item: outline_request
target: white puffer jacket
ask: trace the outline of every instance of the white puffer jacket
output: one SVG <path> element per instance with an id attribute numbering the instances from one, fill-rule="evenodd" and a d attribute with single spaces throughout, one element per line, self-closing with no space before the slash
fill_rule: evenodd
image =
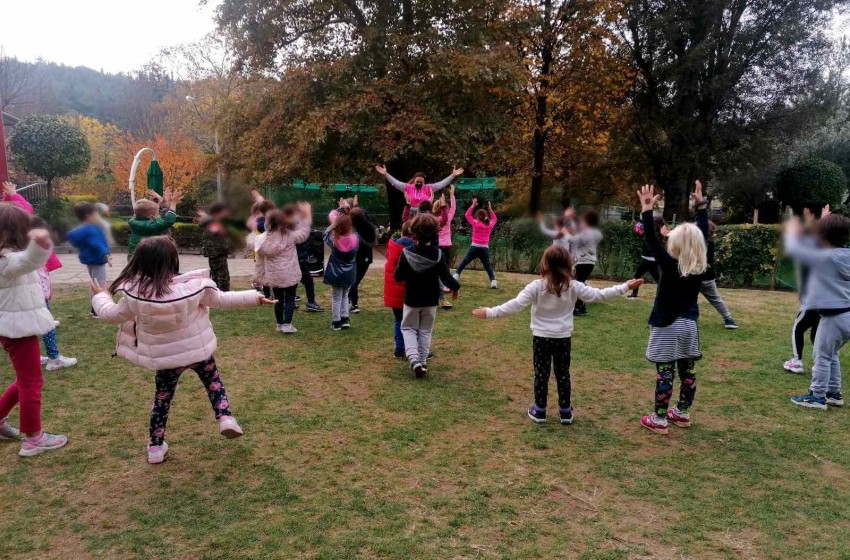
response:
<path id="1" fill-rule="evenodd" d="M 260 294 L 253 290 L 230 292 L 220 292 L 209 276 L 209 270 L 197 270 L 175 277 L 171 282 L 168 293 L 159 298 L 143 298 L 129 290 L 120 287 L 123 297 L 115 304 L 108 292 L 96 294 L 91 302 L 99 318 L 111 323 L 121 323 L 117 338 L 117 355 L 137 365 L 152 370 L 172 369 L 191 365 L 207 359 L 217 350 L 217 341 L 209 317 L 209 308 L 232 309 L 259 305 Z"/>
<path id="2" fill-rule="evenodd" d="M 37 270 L 45 265 L 52 253 L 52 247 L 45 249 L 31 241 L 25 250 L 16 252 L 7 250 L 0 252 L 0 336 L 10 338 L 21 338 L 46 334 L 55 328 L 54 319 L 46 307 L 45 298 L 39 283 Z"/>

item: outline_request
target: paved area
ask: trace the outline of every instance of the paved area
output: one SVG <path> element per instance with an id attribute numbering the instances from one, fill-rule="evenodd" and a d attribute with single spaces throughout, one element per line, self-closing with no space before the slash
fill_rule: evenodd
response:
<path id="1" fill-rule="evenodd" d="M 89 278 L 86 267 L 80 263 L 76 254 L 58 254 L 63 267 L 51 273 L 52 283 L 61 284 L 89 283 Z M 254 271 L 254 260 L 243 258 L 231 258 L 228 263 L 231 277 L 245 277 L 252 276 Z M 199 255 L 181 254 L 180 259 L 181 271 L 187 271 L 208 268 L 207 258 Z M 115 253 L 113 257 L 113 267 L 107 267 L 107 279 L 112 281 L 127 264 L 127 253 Z M 375 261 L 371 268 L 382 269 L 385 263 L 385 257 L 375 250 Z"/>

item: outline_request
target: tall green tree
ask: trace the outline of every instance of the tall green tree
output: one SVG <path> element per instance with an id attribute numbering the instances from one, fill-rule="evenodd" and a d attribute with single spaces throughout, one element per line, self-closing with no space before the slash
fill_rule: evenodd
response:
<path id="1" fill-rule="evenodd" d="M 633 133 L 653 170 L 655 180 L 665 193 L 665 213 L 683 215 L 687 212 L 689 187 L 695 179 L 712 175 L 722 163 L 723 156 L 755 136 L 783 131 L 782 120 L 796 116 L 799 102 L 831 80 L 822 63 L 832 45 L 826 35 L 832 9 L 850 5 L 848 0 L 685 0 L 677 2 L 658 0 L 630 0 L 618 27 L 626 47 L 624 51 L 637 71 L 633 99 L 635 114 Z"/>
<path id="2" fill-rule="evenodd" d="M 47 183 L 49 198 L 53 197 L 53 180 L 84 172 L 90 161 L 90 148 L 85 136 L 78 125 L 60 117 L 48 115 L 33 115 L 25 118 L 16 124 L 10 139 L 10 149 L 14 157 L 15 165 L 24 171 L 42 177 Z"/>

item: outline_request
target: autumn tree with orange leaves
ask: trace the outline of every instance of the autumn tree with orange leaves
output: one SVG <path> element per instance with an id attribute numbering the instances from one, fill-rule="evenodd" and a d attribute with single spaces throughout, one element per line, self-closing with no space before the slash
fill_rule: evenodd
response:
<path id="1" fill-rule="evenodd" d="M 202 174 L 209 169 L 210 158 L 201 151 L 193 140 L 186 136 L 176 134 L 167 136 L 155 135 L 154 139 L 149 141 L 138 139 L 128 134 L 118 139 L 116 150 L 116 156 L 113 161 L 112 170 L 113 175 L 122 188 L 129 184 L 129 174 L 135 154 L 143 147 L 150 147 L 156 154 L 163 172 L 165 188 L 173 190 L 184 195 L 191 194 L 198 190 Z M 146 193 L 146 172 L 148 167 L 146 158 L 139 167 L 136 178 L 136 197 L 143 197 Z"/>

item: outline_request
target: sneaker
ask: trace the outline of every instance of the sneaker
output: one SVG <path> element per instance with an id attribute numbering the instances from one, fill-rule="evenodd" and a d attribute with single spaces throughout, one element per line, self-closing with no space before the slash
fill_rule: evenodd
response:
<path id="1" fill-rule="evenodd" d="M 423 376 L 428 374 L 428 367 L 427 363 L 422 362 L 421 365 L 423 373 Z"/>
<path id="2" fill-rule="evenodd" d="M 660 418 L 654 414 L 646 415 L 641 418 L 641 425 L 653 432 L 661 434 L 668 434 L 669 432 L 666 418 Z"/>
<path id="3" fill-rule="evenodd" d="M 293 334 L 298 332 L 296 328 L 291 324 L 283 324 L 277 325 L 277 332 L 287 334 Z"/>
<path id="4" fill-rule="evenodd" d="M 571 406 L 567 408 L 559 408 L 560 418 L 560 423 L 563 425 L 569 425 L 573 423 L 573 410 Z"/>
<path id="5" fill-rule="evenodd" d="M 730 318 L 723 321 L 726 329 L 731 330 L 735 330 L 740 328 L 739 326 L 734 319 Z"/>
<path id="6" fill-rule="evenodd" d="M 440 300 L 439 305 L 440 307 L 445 309 L 449 309 L 453 308 L 453 304 L 447 299 L 444 299 Z"/>
<path id="7" fill-rule="evenodd" d="M 297 303 L 303 300 L 302 296 L 298 295 L 296 295 L 294 299 L 295 302 Z"/>
<path id="8" fill-rule="evenodd" d="M 838 392 L 832 392 L 834 393 L 827 392 L 825 397 L 827 405 L 838 407 L 842 407 L 844 404 L 843 397 L 842 393 Z M 2 430 L 2 426 L 0 426 L 0 430 Z M 2 431 L 0 431 L 0 435 L 2 435 Z"/>
<path id="9" fill-rule="evenodd" d="M 405 349 L 401 348 L 403 349 L 396 348 L 394 351 L 394 357 L 397 358 L 405 358 L 406 354 Z"/>
<path id="10" fill-rule="evenodd" d="M 498 284 L 496 280 L 492 280 L 490 283 L 489 287 L 492 289 L 496 289 L 498 288 Z"/>
<path id="11" fill-rule="evenodd" d="M 668 412 L 666 416 L 668 422 L 672 423 L 678 427 L 687 428 L 691 427 L 691 421 L 690 416 L 688 412 L 679 410 L 677 406 L 667 411 Z"/>
<path id="12" fill-rule="evenodd" d="M 355 314 L 359 313 L 360 311 L 359 305 L 355 304 L 351 304 L 349 307 L 349 309 L 350 313 Z"/>
<path id="13" fill-rule="evenodd" d="M 639 298 L 638 294 L 635 294 L 633 293 L 626 296 L 627 301 L 628 300 L 635 300 L 639 299 Z"/>
<path id="14" fill-rule="evenodd" d="M 537 407 L 536 405 L 533 405 L 528 409 L 527 414 L 533 423 L 538 424 L 544 424 L 547 422 L 546 413 L 546 409 L 542 409 Z"/>
<path id="15" fill-rule="evenodd" d="M 309 312 L 324 312 L 325 310 L 323 307 L 318 304 L 314 302 L 308 302 L 305 307 L 306 311 Z"/>
<path id="16" fill-rule="evenodd" d="M 49 357 L 45 356 L 41 356 L 40 358 L 40 362 L 42 366 L 45 366 L 50 359 Z"/>
<path id="17" fill-rule="evenodd" d="M 794 396 L 790 399 L 792 403 L 803 407 L 823 410 L 827 410 L 827 402 L 825 397 L 817 397 L 810 391 L 805 395 Z"/>
<path id="18" fill-rule="evenodd" d="M 801 374 L 805 372 L 803 363 L 800 360 L 792 358 L 785 362 L 783 366 L 785 370 L 794 373 Z"/>
<path id="19" fill-rule="evenodd" d="M 459 274 L 455 272 L 455 273 L 452 274 L 452 278 L 453 277 L 455 281 L 459 281 Z"/>
<path id="20" fill-rule="evenodd" d="M 342 317 L 340 323 L 341 328 L 343 329 L 347 329 L 351 328 L 350 319 L 349 317 Z"/>
<path id="21" fill-rule="evenodd" d="M 334 331 L 338 331 L 342 330 L 342 322 L 340 321 L 332 321 L 332 328 Z"/>
<path id="22" fill-rule="evenodd" d="M 4 419 L 0 425 L 0 441 L 15 440 L 20 439 L 20 431 L 16 428 L 7 423 Z"/>
<path id="23" fill-rule="evenodd" d="M 431 360 L 435 359 L 436 355 L 432 352 L 429 352 L 428 356 L 427 354 L 427 359 L 430 360 Z"/>
<path id="24" fill-rule="evenodd" d="M 588 313 L 586 309 L 575 309 L 573 313 L 574 317 L 583 317 L 588 315 Z"/>
<path id="25" fill-rule="evenodd" d="M 233 416 L 222 416 L 219 421 L 220 433 L 228 439 L 232 439 L 237 438 L 243 435 L 243 431 Z"/>
<path id="26" fill-rule="evenodd" d="M 25 438 L 23 443 L 19 452 L 19 456 L 24 457 L 28 457 L 35 456 L 44 452 L 56 450 L 66 445 L 68 441 L 67 437 L 63 435 L 55 435 L 44 432 L 36 439 Z"/>
<path id="27" fill-rule="evenodd" d="M 48 360 L 44 368 L 48 371 L 55 371 L 60 369 L 69 367 L 73 366 L 77 364 L 77 359 L 63 356 L 60 355 L 57 359 L 48 359 Z"/>
<path id="28" fill-rule="evenodd" d="M 162 445 L 153 446 L 149 444 L 147 447 L 148 459 L 148 464 L 159 464 L 163 462 L 168 451 L 168 444 L 163 441 Z"/>
<path id="29" fill-rule="evenodd" d="M 419 362 L 410 362 L 410 368 L 413 373 L 417 379 L 423 378 L 427 372 L 427 369 L 422 366 Z"/>

